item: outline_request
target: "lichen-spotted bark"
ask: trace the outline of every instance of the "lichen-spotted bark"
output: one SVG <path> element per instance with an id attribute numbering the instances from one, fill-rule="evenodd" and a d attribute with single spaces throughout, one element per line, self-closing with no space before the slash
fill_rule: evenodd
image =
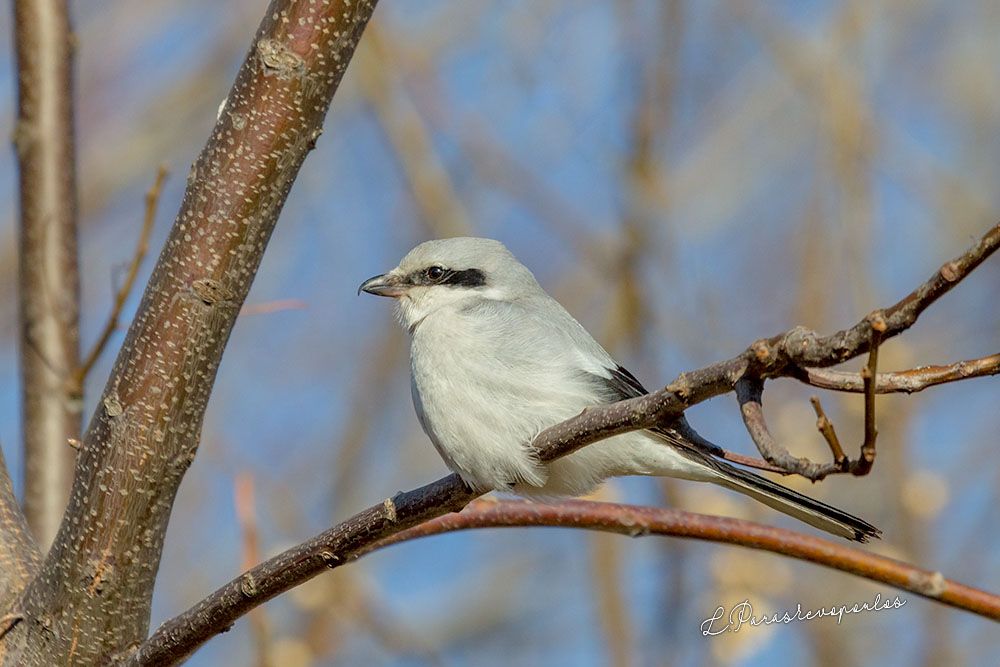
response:
<path id="1" fill-rule="evenodd" d="M 13 604 L 19 591 L 37 571 L 40 558 L 37 548 L 13 492 L 2 450 L 0 450 L 0 618 L 7 617 L 7 623 L 13 622 L 16 617 L 7 616 L 13 612 Z M 4 621 L 0 621 L 0 635 L 6 630 Z"/>
<path id="2" fill-rule="evenodd" d="M 81 446 L 68 511 L 52 548 L 18 605 L 23 619 L 4 637 L 5 665 L 102 664 L 124 656 L 147 634 L 151 595 L 169 515 L 179 482 L 195 455 L 207 401 L 225 345 L 295 175 L 319 135 L 326 110 L 377 1 L 276 0 L 271 3 L 209 141 L 190 172 L 184 200 Z"/>

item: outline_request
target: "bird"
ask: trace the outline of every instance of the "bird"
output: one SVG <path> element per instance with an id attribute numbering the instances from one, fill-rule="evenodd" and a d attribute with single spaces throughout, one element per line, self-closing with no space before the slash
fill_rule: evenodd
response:
<path id="1" fill-rule="evenodd" d="M 532 442 L 540 432 L 580 413 L 586 408 L 645 395 L 649 392 L 557 301 L 544 290 L 533 275 L 501 242 L 486 238 L 460 237 L 425 241 L 408 252 L 394 269 L 362 282 L 360 292 L 396 299 L 395 317 L 409 333 L 411 392 L 418 421 L 444 461 L 471 488 L 483 494 L 493 490 L 541 499 L 588 495 L 608 478 L 633 475 L 662 476 L 712 483 L 741 493 L 829 533 L 862 543 L 881 532 L 869 522 L 717 458 L 722 450 L 697 434 L 683 416 L 669 426 L 624 433 L 590 444 L 553 461 L 542 463 L 532 451 Z"/>

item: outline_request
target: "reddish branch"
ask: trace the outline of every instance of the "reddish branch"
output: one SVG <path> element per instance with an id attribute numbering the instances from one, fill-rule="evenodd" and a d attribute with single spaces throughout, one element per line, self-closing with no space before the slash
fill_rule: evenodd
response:
<path id="1" fill-rule="evenodd" d="M 209 595 L 192 608 L 160 626 L 126 663 L 130 665 L 168 665 L 183 659 L 211 637 L 229 628 L 237 619 L 260 604 L 322 572 L 358 558 L 376 544 L 429 519 L 460 510 L 480 494 L 468 489 L 457 475 L 451 475 L 416 490 L 401 493 L 256 566 Z M 533 443 L 541 462 L 550 461 L 591 443 L 620 433 L 673 422 L 690 406 L 732 390 L 744 378 L 798 377 L 804 366 L 828 367 L 869 351 L 873 318 L 866 318 L 853 327 L 825 337 L 799 327 L 769 339 L 759 341 L 735 358 L 680 375 L 672 384 L 648 395 L 601 407 L 589 408 L 575 417 L 543 431 Z M 1000 225 L 996 226 L 962 256 L 948 263 L 903 300 L 879 313 L 886 326 L 881 339 L 893 337 L 913 324 L 923 310 L 959 282 L 1000 246 Z M 742 531 L 747 544 L 762 539 L 755 524 L 730 523 L 734 543 Z M 774 533 L 776 550 L 787 538 L 789 551 L 794 554 L 799 535 L 785 531 Z M 932 592 L 940 580 L 936 576 L 923 583 Z"/>
<path id="2" fill-rule="evenodd" d="M 75 146 L 73 123 L 73 44 L 66 0 L 16 0 L 13 7 L 18 74 L 18 118 L 13 137 L 19 163 L 20 222 L 20 270 L 19 293 L 21 332 L 20 338 L 25 474 L 25 510 L 30 527 L 41 544 L 47 545 L 54 537 L 67 502 L 75 457 L 66 440 L 79 437 L 81 421 L 81 397 L 72 390 L 71 377 L 78 364 L 79 285 L 76 226 L 77 208 Z"/>
<path id="3" fill-rule="evenodd" d="M 759 549 L 818 564 L 896 587 L 948 605 L 1000 621 L 1000 596 L 946 579 L 940 572 L 925 570 L 893 559 L 829 540 L 742 520 L 697 514 L 678 510 L 576 500 L 547 505 L 515 500 L 494 501 L 478 500 L 471 503 L 462 511 L 435 518 L 372 545 L 356 557 L 405 541 L 444 533 L 477 528 L 544 526 L 597 530 L 637 537 L 651 534 L 692 538 Z"/>

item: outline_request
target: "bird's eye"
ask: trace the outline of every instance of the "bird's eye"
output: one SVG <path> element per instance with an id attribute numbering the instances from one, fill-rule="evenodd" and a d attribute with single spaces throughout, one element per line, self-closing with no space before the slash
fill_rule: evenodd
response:
<path id="1" fill-rule="evenodd" d="M 426 275 L 428 279 L 434 282 L 440 280 L 444 277 L 445 273 L 445 269 L 439 266 L 430 266 L 426 271 Z"/>

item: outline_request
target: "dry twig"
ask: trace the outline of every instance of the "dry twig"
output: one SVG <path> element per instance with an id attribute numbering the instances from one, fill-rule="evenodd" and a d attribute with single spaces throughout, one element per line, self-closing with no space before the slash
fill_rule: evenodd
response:
<path id="1" fill-rule="evenodd" d="M 916 393 L 933 386 L 972 378 L 991 376 L 1000 373 L 1000 353 L 979 358 L 961 361 L 946 365 L 934 365 L 918 367 L 902 371 L 876 374 L 875 393 L 881 394 L 896 393 Z M 860 393 L 864 391 L 864 382 L 861 374 L 821 368 L 804 368 L 798 379 L 811 386 L 834 391 Z"/>
<path id="2" fill-rule="evenodd" d="M 872 468 L 876 454 L 875 447 L 877 432 L 875 420 L 875 379 L 877 372 L 877 361 L 880 338 L 885 326 L 880 316 L 871 320 L 872 328 L 872 339 L 870 345 L 868 361 L 861 373 L 863 381 L 865 401 L 864 412 L 864 437 L 859 458 L 855 465 L 849 466 L 851 472 L 856 475 L 861 476 L 868 474 Z"/>
<path id="3" fill-rule="evenodd" d="M 118 327 L 123 308 L 134 286 L 140 267 L 148 252 L 149 242 L 163 185 L 168 173 L 166 167 L 161 165 L 158 169 L 154 182 L 145 195 L 145 212 L 137 243 L 124 280 L 116 292 L 111 312 L 99 336 L 73 376 L 74 389 L 78 395 L 82 395 L 85 379 L 105 349 L 111 337 Z"/>
<path id="4" fill-rule="evenodd" d="M 810 401 L 817 416 L 817 428 L 824 438 L 831 450 L 835 464 L 842 469 L 848 465 L 848 459 L 841 446 L 835 431 L 833 424 L 825 414 L 818 396 L 811 396 Z"/>
<path id="5" fill-rule="evenodd" d="M 817 426 L 831 450 L 834 462 L 825 464 L 813 463 L 807 459 L 794 457 L 772 436 L 765 419 L 762 406 L 763 379 L 744 377 L 736 383 L 736 393 L 744 423 L 751 437 L 766 461 L 788 474 L 797 474 L 816 482 L 831 474 L 848 472 L 858 477 L 870 473 L 875 458 L 877 431 L 875 423 L 875 379 L 877 372 L 877 355 L 881 334 L 885 325 L 880 315 L 874 315 L 870 318 L 872 330 L 868 361 L 861 373 L 865 398 L 864 420 L 865 430 L 859 458 L 853 461 L 846 456 L 837 437 L 832 423 L 825 414 L 818 397 L 811 397 L 811 402 L 817 415 Z"/>

